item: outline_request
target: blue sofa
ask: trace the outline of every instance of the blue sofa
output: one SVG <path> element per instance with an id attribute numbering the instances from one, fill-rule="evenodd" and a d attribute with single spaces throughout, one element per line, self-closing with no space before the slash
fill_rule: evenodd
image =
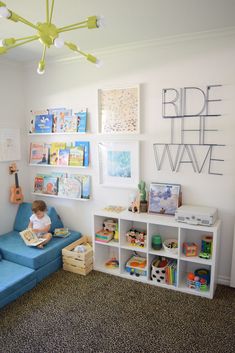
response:
<path id="1" fill-rule="evenodd" d="M 66 238 L 54 238 L 42 249 L 35 248 L 26 246 L 19 234 L 19 232 L 27 228 L 29 222 L 29 218 L 32 213 L 31 208 L 31 203 L 23 203 L 19 205 L 14 225 L 14 230 L 10 232 L 0 236 L 0 308 L 4 306 L 35 286 L 46 277 L 60 268 L 62 264 L 62 258 L 61 251 L 64 247 L 73 242 L 81 237 L 81 233 L 69 230 L 71 234 Z M 54 207 L 48 207 L 48 214 L 52 222 L 50 231 L 53 233 L 55 228 L 63 227 L 63 224 Z"/>

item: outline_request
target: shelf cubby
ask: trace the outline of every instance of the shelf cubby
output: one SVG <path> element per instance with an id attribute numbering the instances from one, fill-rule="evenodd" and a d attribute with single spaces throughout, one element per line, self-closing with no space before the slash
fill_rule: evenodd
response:
<path id="1" fill-rule="evenodd" d="M 95 246 L 96 248 L 95 259 L 94 259 L 96 263 L 96 269 L 103 272 L 115 274 L 119 274 L 120 272 L 120 265 L 119 268 L 110 268 L 106 266 L 105 265 L 106 262 L 113 258 L 116 258 L 119 262 L 119 251 L 118 247 L 114 246 L 104 246 L 104 243 L 102 243 L 96 242 Z"/>
<path id="2" fill-rule="evenodd" d="M 187 292 L 192 293 L 196 295 L 209 297 L 210 295 L 210 289 L 212 277 L 212 267 L 208 264 L 201 264 L 196 262 L 190 261 L 192 262 L 181 260 L 180 259 L 179 274 L 179 289 L 184 291 Z M 187 277 L 190 272 L 194 273 L 194 271 L 199 269 L 204 269 L 209 271 L 210 275 L 210 283 L 208 283 L 207 288 L 208 286 L 207 290 L 203 291 L 198 289 L 193 289 L 188 286 L 187 281 Z"/>

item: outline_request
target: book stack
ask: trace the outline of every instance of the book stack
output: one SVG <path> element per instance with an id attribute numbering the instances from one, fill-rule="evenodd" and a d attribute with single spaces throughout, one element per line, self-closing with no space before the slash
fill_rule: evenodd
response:
<path id="1" fill-rule="evenodd" d="M 68 229 L 69 228 L 55 228 L 53 236 L 56 237 L 63 238 L 67 237 L 71 234 Z"/>
<path id="2" fill-rule="evenodd" d="M 112 240 L 113 238 L 113 231 L 107 231 L 103 229 L 101 230 L 97 232 L 96 231 L 95 238 L 97 241 L 106 243 Z"/>
<path id="3" fill-rule="evenodd" d="M 30 122 L 31 126 L 30 128 L 30 132 L 39 133 L 85 133 L 87 128 L 87 109 L 84 109 L 77 113 L 73 113 L 72 109 L 62 108 L 55 108 L 53 109 L 49 109 L 45 111 L 44 110 L 42 115 L 41 112 L 32 112 L 33 117 Z"/>

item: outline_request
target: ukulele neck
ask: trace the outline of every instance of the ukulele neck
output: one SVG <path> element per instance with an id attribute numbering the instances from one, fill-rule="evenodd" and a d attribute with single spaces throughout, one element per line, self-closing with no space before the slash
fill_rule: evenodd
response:
<path id="1" fill-rule="evenodd" d="M 15 184 L 16 188 L 19 188 L 19 184 L 18 175 L 19 174 L 15 173 Z"/>

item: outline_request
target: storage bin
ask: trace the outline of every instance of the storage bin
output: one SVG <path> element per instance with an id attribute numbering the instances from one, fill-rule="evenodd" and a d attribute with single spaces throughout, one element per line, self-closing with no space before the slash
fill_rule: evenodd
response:
<path id="1" fill-rule="evenodd" d="M 155 258 L 152 262 L 151 267 L 151 280 L 155 281 L 158 283 L 165 283 L 166 279 L 166 269 L 168 262 L 166 259 Z"/>
<path id="2" fill-rule="evenodd" d="M 87 236 L 83 236 L 83 237 L 67 246 L 62 251 L 63 268 L 64 270 L 84 275 L 88 274 L 93 268 L 93 251 L 91 245 L 86 246 L 86 248 L 85 252 L 80 252 L 74 251 L 75 247 L 78 246 L 82 245 L 89 244 Z"/>

